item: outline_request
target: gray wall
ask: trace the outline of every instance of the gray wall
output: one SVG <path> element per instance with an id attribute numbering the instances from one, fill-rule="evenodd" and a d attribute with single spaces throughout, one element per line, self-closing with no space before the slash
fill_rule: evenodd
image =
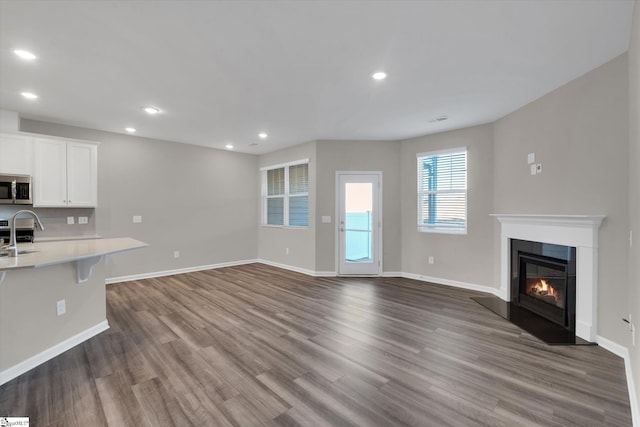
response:
<path id="1" fill-rule="evenodd" d="M 315 271 L 316 229 L 315 220 L 316 214 L 317 162 L 315 141 L 260 156 L 259 161 L 260 168 L 309 158 L 309 226 L 305 228 L 289 228 L 269 226 L 260 226 L 258 233 L 258 258 L 268 261 L 310 271 Z M 259 175 L 255 185 L 261 188 L 261 179 Z M 258 208 L 258 215 L 260 215 L 261 204 Z M 289 254 L 285 253 L 288 247 Z"/>
<path id="2" fill-rule="evenodd" d="M 493 219 L 488 215 L 493 212 L 493 136 L 492 125 L 484 125 L 466 129 L 426 136 L 403 141 L 401 151 L 401 185 L 399 189 L 401 193 L 402 217 L 402 272 L 492 287 L 497 286 L 493 269 L 495 256 L 493 245 Z M 418 232 L 417 227 L 417 200 L 416 157 L 417 153 L 466 146 L 468 151 L 468 230 L 466 235 Z M 427 264 L 428 256 L 434 256 L 434 264 Z"/>
<path id="3" fill-rule="evenodd" d="M 106 319 L 104 262 L 100 261 L 92 270 L 92 274 L 87 282 L 80 284 L 76 283 L 76 263 L 64 263 L 41 268 L 17 269 L 8 271 L 4 281 L 0 287 L 0 373 L 78 334 L 98 325 Z M 66 315 L 56 316 L 56 302 L 63 299 L 66 303 Z"/>
<path id="4" fill-rule="evenodd" d="M 629 180 L 630 184 L 629 191 L 629 205 L 630 227 L 633 231 L 633 245 L 629 250 L 629 310 L 633 317 L 636 329 L 636 346 L 629 346 L 630 350 L 633 369 L 634 381 L 638 398 L 640 398 L 640 261 L 640 175 L 639 171 L 640 165 L 640 1 L 636 0 L 633 21 L 632 35 L 629 52 L 629 105 L 630 131 Z"/>
<path id="5" fill-rule="evenodd" d="M 382 171 L 383 225 L 383 272 L 400 272 L 402 255 L 401 242 L 401 203 L 399 190 L 400 186 L 400 151 L 398 142 L 372 141 L 317 141 L 317 165 L 316 270 L 323 272 L 337 272 L 335 244 L 336 214 L 336 171 Z M 321 216 L 332 216 L 331 224 L 321 224 Z"/>
<path id="6" fill-rule="evenodd" d="M 628 77 L 627 58 L 625 54 L 567 84 L 494 123 L 494 210 L 499 213 L 556 214 L 605 214 L 606 218 L 601 227 L 599 235 L 599 311 L 598 334 L 618 343 L 628 345 L 629 338 L 621 319 L 628 311 L 628 254 L 628 185 L 629 181 L 628 144 Z M 542 175 L 531 176 L 526 155 L 535 152 L 537 162 L 543 163 Z"/>
<path id="7" fill-rule="evenodd" d="M 149 248 L 107 257 L 106 274 L 110 278 L 180 269 L 256 258 L 259 189 L 256 185 L 258 178 L 258 164 L 256 156 L 189 145 L 29 120 L 21 120 L 21 131 L 102 142 L 98 150 L 98 206 L 95 210 L 95 231 L 105 237 L 129 236 L 150 244 Z M 142 215 L 142 224 L 132 224 L 132 215 Z M 173 252 L 180 251 L 180 258 L 174 258 Z"/>

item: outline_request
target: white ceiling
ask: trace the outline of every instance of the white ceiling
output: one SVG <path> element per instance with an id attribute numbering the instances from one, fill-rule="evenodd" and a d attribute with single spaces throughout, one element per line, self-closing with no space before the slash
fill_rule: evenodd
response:
<path id="1" fill-rule="evenodd" d="M 20 116 L 122 133 L 127 125 L 138 129 L 137 135 L 220 148 L 232 142 L 238 151 L 258 154 L 316 139 L 359 140 L 401 139 L 494 121 L 628 50 L 633 0 L 587 0 L 301 1 L 22 1 L 0 0 L 0 108 L 20 112 Z M 12 54 L 17 47 L 33 51 L 39 59 L 28 63 Z M 140 109 L 148 104 L 159 107 L 163 113 L 152 118 Z M 369 75 L 382 69 L 389 75 L 385 81 L 374 81 Z M 40 95 L 36 101 L 27 101 L 19 95 L 26 90 Z M 449 121 L 429 123 L 435 116 L 449 115 Z M 264 142 L 256 136 L 263 130 L 270 135 Z"/>

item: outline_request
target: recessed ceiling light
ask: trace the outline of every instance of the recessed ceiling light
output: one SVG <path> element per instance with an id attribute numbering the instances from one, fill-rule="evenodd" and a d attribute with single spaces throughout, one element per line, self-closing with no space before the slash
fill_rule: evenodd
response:
<path id="1" fill-rule="evenodd" d="M 372 78 L 376 80 L 382 80 L 386 78 L 386 73 L 382 72 L 377 72 L 373 74 L 372 73 Z"/>
<path id="2" fill-rule="evenodd" d="M 231 150 L 235 147 L 234 146 L 233 144 L 226 144 L 225 147 L 226 149 Z"/>
<path id="3" fill-rule="evenodd" d="M 267 134 L 263 132 L 258 134 L 259 138 L 264 139 L 266 139 L 268 136 L 268 134 Z"/>
<path id="4" fill-rule="evenodd" d="M 26 60 L 32 60 L 36 59 L 36 56 L 32 53 L 28 51 L 19 49 L 13 50 L 15 51 L 13 52 L 19 57 Z"/>
<path id="5" fill-rule="evenodd" d="M 126 127 L 125 130 L 130 133 L 135 133 L 136 131 L 136 129 L 132 127 Z"/>
<path id="6" fill-rule="evenodd" d="M 143 107 L 143 110 L 147 113 L 151 115 L 159 114 L 160 113 L 160 109 L 156 107 L 152 107 L 148 106 L 150 107 Z"/>
<path id="7" fill-rule="evenodd" d="M 33 93 L 27 92 L 22 92 L 21 94 L 24 98 L 32 100 L 39 98 L 37 97 L 39 96 Z"/>

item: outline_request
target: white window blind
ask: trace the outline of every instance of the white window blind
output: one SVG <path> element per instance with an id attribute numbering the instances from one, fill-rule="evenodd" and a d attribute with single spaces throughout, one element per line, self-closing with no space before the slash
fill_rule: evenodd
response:
<path id="1" fill-rule="evenodd" d="M 267 193 L 266 208 L 267 224 L 276 225 L 284 225 L 284 210 L 285 188 L 285 167 L 281 168 L 266 170 L 267 180 Z"/>
<path id="2" fill-rule="evenodd" d="M 467 225 L 467 151 L 465 147 L 448 150 L 417 154 L 417 208 L 418 230 L 428 232 L 466 233 Z"/>
<path id="3" fill-rule="evenodd" d="M 293 226 L 308 226 L 308 164 L 289 165 L 289 183 L 288 218 L 288 225 Z"/>
<path id="4" fill-rule="evenodd" d="M 263 183 L 263 208 L 262 223 L 266 225 L 294 226 L 307 227 L 309 222 L 308 218 L 309 214 L 308 207 L 309 200 L 308 193 L 308 159 L 288 164 L 274 166 L 262 169 Z"/>

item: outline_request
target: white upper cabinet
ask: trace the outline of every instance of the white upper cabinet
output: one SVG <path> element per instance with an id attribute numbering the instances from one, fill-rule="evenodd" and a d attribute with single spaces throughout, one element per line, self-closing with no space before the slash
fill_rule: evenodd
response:
<path id="1" fill-rule="evenodd" d="M 68 206 L 81 207 L 93 207 L 97 206 L 97 145 L 72 142 L 67 143 L 67 186 Z"/>
<path id="2" fill-rule="evenodd" d="M 0 173 L 4 174 L 25 175 L 31 175 L 33 171 L 33 138 L 25 135 L 5 134 L 0 134 Z"/>
<path id="3" fill-rule="evenodd" d="M 39 138 L 35 138 L 34 147 L 35 158 L 33 179 L 34 193 L 34 207 L 97 207 L 97 143 L 89 143 Z"/>
<path id="4" fill-rule="evenodd" d="M 66 207 L 68 202 L 67 195 L 67 182 L 66 149 L 67 144 L 65 141 L 41 139 L 39 137 L 35 142 L 35 155 L 33 183 L 33 187 L 34 207 Z"/>

